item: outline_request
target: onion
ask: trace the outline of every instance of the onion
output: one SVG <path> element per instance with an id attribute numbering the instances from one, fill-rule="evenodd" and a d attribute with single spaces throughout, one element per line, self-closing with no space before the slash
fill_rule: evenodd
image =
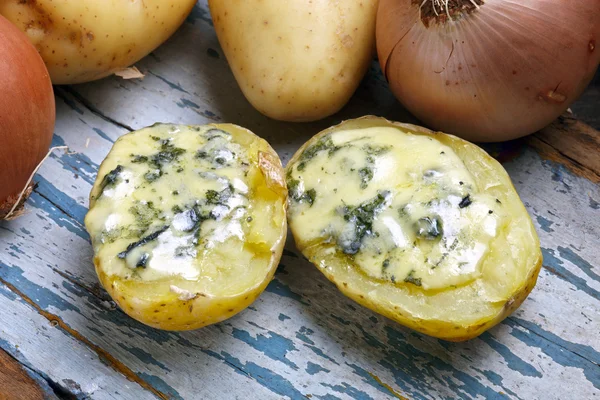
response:
<path id="1" fill-rule="evenodd" d="M 0 15 L 0 220 L 15 216 L 15 212 L 31 190 L 30 178 L 38 165 L 45 157 L 51 142 L 55 119 L 55 102 L 50 78 L 43 61 L 27 36 Z"/>
<path id="2" fill-rule="evenodd" d="M 517 138 L 537 131 L 556 119 L 582 92 L 593 76 L 600 61 L 600 0 L 380 0 L 377 18 L 377 47 L 380 63 L 393 92 L 406 108 L 431 127 L 475 141 L 493 142 Z"/>

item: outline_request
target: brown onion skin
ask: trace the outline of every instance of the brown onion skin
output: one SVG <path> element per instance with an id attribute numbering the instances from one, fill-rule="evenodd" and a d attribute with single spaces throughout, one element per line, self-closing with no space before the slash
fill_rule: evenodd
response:
<path id="1" fill-rule="evenodd" d="M 49 74 L 42 59 L 25 34 L 0 15 L 0 185 L 0 219 L 6 216 L 26 184 L 31 174 L 47 153 L 52 139 L 55 120 L 55 101 Z"/>
<path id="2" fill-rule="evenodd" d="M 491 142 L 510 140 L 533 133 L 552 122 L 581 94 L 594 75 L 600 61 L 600 0 L 567 1 L 563 0 L 485 0 L 480 8 L 450 23 L 430 21 L 428 28 L 419 17 L 419 6 L 423 1 L 403 0 L 380 0 L 376 24 L 377 48 L 380 63 L 393 93 L 408 110 L 430 127 L 474 141 Z"/>

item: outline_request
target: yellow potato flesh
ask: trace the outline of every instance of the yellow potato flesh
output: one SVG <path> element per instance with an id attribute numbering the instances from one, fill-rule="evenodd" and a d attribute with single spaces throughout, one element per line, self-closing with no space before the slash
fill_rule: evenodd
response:
<path id="1" fill-rule="evenodd" d="M 310 121 L 323 118 L 336 112 L 344 106 L 356 89 L 367 69 L 373 54 L 376 6 L 377 0 L 339 2 L 294 0 L 290 1 L 268 0 L 253 2 L 242 0 L 210 0 L 209 5 L 215 28 L 221 45 L 238 83 L 245 96 L 258 111 L 274 119 L 290 121 Z"/>
<path id="2" fill-rule="evenodd" d="M 286 189 L 280 160 L 268 143 L 243 128 L 227 124 L 217 124 L 199 127 L 160 124 L 120 137 L 102 164 L 90 196 L 90 208 L 85 221 L 94 249 L 94 262 L 99 279 L 111 296 L 128 315 L 148 325 L 167 330 L 190 330 L 227 319 L 244 309 L 256 299 L 271 280 L 280 259 L 286 236 Z M 199 244 L 190 247 L 186 238 L 190 230 L 177 230 L 175 217 L 192 204 L 200 204 L 207 199 L 209 190 L 219 191 L 218 185 L 234 185 L 237 198 L 235 208 L 228 203 L 216 203 L 211 213 L 218 207 L 225 207 L 228 214 L 243 204 L 243 214 L 234 220 L 209 217 L 202 222 L 198 231 Z M 244 168 L 213 163 L 214 167 L 208 167 L 198 154 L 217 139 L 197 139 L 215 129 L 230 134 L 230 144 Z M 141 155 L 149 159 L 156 154 L 156 145 L 168 139 L 177 148 L 184 148 L 186 152 L 164 166 L 162 176 L 149 184 L 145 174 L 155 168 L 147 161 L 130 161 Z M 132 264 L 130 258 L 118 256 L 137 241 L 165 225 L 169 226 L 166 232 L 169 236 L 160 236 L 148 244 L 140 247 L 142 253 L 150 254 L 150 261 L 142 267 Z M 139 217 L 130 210 L 152 201 L 152 209 L 159 211 L 142 234 L 131 235 L 131 227 L 137 230 Z M 120 166 L 124 167 L 115 184 L 107 189 L 105 177 Z M 186 249 L 183 257 L 177 255 L 170 243 Z M 221 183 L 225 177 L 229 184 Z"/>
<path id="3" fill-rule="evenodd" d="M 129 66 L 148 54 L 174 33 L 194 7 L 195 0 L 41 0 L 32 1 L 10 0 L 0 0 L 0 13 L 24 31 L 38 50 L 46 64 L 54 84 L 66 84 L 86 82 L 102 78 Z"/>
<path id="4" fill-rule="evenodd" d="M 286 168 L 290 193 L 289 223 L 297 245 L 306 257 L 346 295 L 357 302 L 406 326 L 429 335 L 453 341 L 467 340 L 480 334 L 505 318 L 521 304 L 535 284 L 542 260 L 539 241 L 530 218 L 503 167 L 480 148 L 454 136 L 431 132 L 417 126 L 394 123 L 375 117 L 344 122 L 317 135 L 298 151 Z M 361 203 L 375 193 L 390 190 L 392 198 L 418 198 L 423 193 L 429 194 L 432 186 L 428 184 L 418 187 L 403 177 L 417 171 L 422 174 L 435 169 L 448 156 L 457 157 L 462 176 L 451 170 L 445 172 L 462 178 L 464 186 L 456 184 L 457 188 L 443 189 L 446 194 L 455 190 L 459 193 L 469 184 L 473 206 L 458 209 L 462 214 L 483 204 L 485 217 L 498 218 L 497 230 L 485 245 L 486 249 L 472 272 L 461 275 L 459 263 L 432 265 L 430 252 L 424 259 L 405 257 L 399 265 L 383 265 L 383 270 L 403 271 L 403 275 L 376 274 L 387 254 L 409 254 L 412 247 L 429 248 L 433 242 L 413 237 L 406 246 L 409 250 L 389 250 L 382 244 L 373 251 L 364 247 L 355 254 L 350 254 L 340 243 L 337 227 L 347 223 L 339 215 L 347 207 Z M 399 145 L 409 139 L 424 146 L 434 143 L 442 150 L 431 154 L 419 148 L 401 148 L 388 150 L 375 165 L 389 169 L 389 176 L 379 180 L 377 167 L 367 189 L 360 187 L 359 164 L 350 165 L 357 146 L 347 148 L 350 135 L 356 144 L 362 139 L 373 148 L 385 143 L 393 143 L 395 134 Z M 392 218 L 400 227 L 403 223 L 396 203 L 390 202 L 389 210 L 381 211 L 381 218 Z M 313 204 L 307 204 L 306 198 L 294 193 L 294 186 L 307 190 L 315 188 Z M 479 244 L 479 239 L 458 236 L 462 242 L 457 248 L 465 251 Z M 329 137 L 339 149 L 315 152 L 322 140 Z M 486 226 L 463 223 L 464 231 L 475 235 Z M 404 223 L 404 235 L 409 238 L 412 225 Z M 388 240 L 391 234 L 381 230 L 381 240 Z M 446 261 L 455 257 L 451 251 Z M 313 154 L 309 159 L 302 153 Z M 368 264 L 370 258 L 377 265 Z M 426 203 L 428 198 L 418 200 Z"/>

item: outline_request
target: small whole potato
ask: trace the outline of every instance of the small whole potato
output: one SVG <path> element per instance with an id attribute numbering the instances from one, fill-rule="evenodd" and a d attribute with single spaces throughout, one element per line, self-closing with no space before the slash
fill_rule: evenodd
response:
<path id="1" fill-rule="evenodd" d="M 0 0 L 0 13 L 24 31 L 40 53 L 45 62 L 54 84 L 66 84 L 86 82 L 102 78 L 131 65 L 148 54 L 173 34 L 191 11 L 196 1 L 191 0 Z"/>
<path id="2" fill-rule="evenodd" d="M 324 118 L 340 110 L 349 100 L 366 71 L 373 56 L 377 0 L 335 2 L 319 0 L 310 2 L 298 0 L 283 1 L 277 0 L 252 1 L 242 0 L 209 0 L 209 6 L 218 38 L 237 81 L 249 102 L 260 112 L 274 119 L 289 121 L 311 121 Z"/>

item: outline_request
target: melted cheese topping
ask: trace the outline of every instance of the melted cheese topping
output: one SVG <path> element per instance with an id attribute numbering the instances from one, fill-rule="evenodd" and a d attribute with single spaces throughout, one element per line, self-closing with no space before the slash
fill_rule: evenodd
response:
<path id="1" fill-rule="evenodd" d="M 321 137 L 304 151 L 288 169 L 287 181 L 290 194 L 290 224 L 300 246 L 330 246 L 334 251 L 347 256 L 350 262 L 370 277 L 393 282 L 399 285 L 414 285 L 427 289 L 444 289 L 465 285 L 481 276 L 483 263 L 490 252 L 491 243 L 507 225 L 509 221 L 500 201 L 483 191 L 455 152 L 448 146 L 427 135 L 404 134 L 396 128 L 374 127 L 366 129 L 339 131 Z"/>
<path id="2" fill-rule="evenodd" d="M 172 277 L 190 281 L 204 280 L 206 285 L 228 274 L 238 274 L 237 278 L 256 274 L 256 280 L 264 278 L 264 271 L 252 271 L 249 264 L 261 246 L 249 249 L 245 242 L 253 225 L 252 181 L 257 173 L 256 156 L 251 160 L 245 148 L 229 133 L 211 126 L 193 127 L 166 125 L 157 125 L 125 136 L 116 143 L 103 164 L 92 194 L 92 206 L 86 218 L 86 225 L 91 235 L 97 258 L 106 274 L 149 281 Z M 270 248 L 263 248 L 263 254 L 269 260 Z M 233 260 L 230 264 L 224 263 L 224 255 Z M 239 262 L 240 268 L 231 267 Z"/>

